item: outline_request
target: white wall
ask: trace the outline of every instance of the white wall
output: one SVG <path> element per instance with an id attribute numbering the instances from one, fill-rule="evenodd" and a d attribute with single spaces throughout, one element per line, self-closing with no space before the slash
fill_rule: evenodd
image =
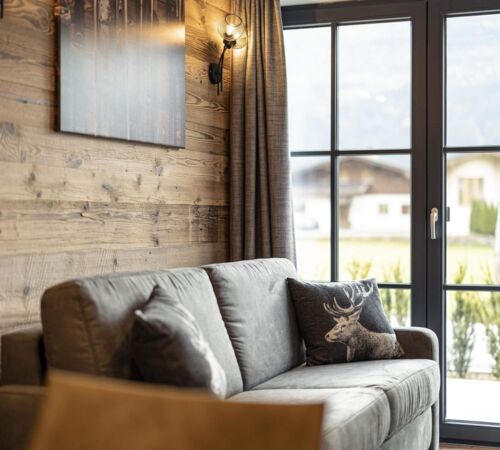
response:
<path id="1" fill-rule="evenodd" d="M 402 211 L 403 205 L 410 205 L 410 194 L 368 194 L 354 197 L 352 203 L 348 217 L 350 225 L 349 234 L 361 236 L 373 236 L 380 237 L 384 236 L 397 237 L 409 237 L 410 233 L 410 222 L 411 214 L 404 215 Z M 380 209 L 380 205 L 387 205 L 388 209 L 387 214 L 381 214 Z"/>
<path id="2" fill-rule="evenodd" d="M 331 223 L 331 213 L 330 198 L 325 196 L 309 196 L 306 194 L 305 196 L 297 195 L 294 198 L 294 206 L 295 228 L 297 232 L 297 235 L 313 235 L 316 237 L 330 237 L 331 231 L 330 225 Z M 308 226 L 313 222 L 317 223 L 317 229 L 303 229 L 304 226 Z"/>

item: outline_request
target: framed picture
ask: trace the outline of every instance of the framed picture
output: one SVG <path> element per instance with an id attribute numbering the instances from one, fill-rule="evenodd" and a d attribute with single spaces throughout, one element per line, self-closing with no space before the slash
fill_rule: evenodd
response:
<path id="1" fill-rule="evenodd" d="M 185 147 L 185 22 L 184 0 L 62 0 L 60 11 L 59 47 L 60 83 L 59 89 L 60 101 L 60 131 L 178 147 Z"/>

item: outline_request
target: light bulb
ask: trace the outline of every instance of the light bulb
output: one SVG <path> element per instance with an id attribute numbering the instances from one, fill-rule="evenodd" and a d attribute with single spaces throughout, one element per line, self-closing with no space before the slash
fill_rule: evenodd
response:
<path id="1" fill-rule="evenodd" d="M 224 17 L 226 18 L 218 25 L 218 31 L 220 35 L 224 41 L 232 42 L 237 41 L 244 32 L 244 27 L 242 19 L 238 15 L 230 14 Z"/>

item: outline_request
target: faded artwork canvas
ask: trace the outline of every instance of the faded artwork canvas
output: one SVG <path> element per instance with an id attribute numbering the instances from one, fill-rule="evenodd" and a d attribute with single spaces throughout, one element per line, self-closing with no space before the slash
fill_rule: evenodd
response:
<path id="1" fill-rule="evenodd" d="M 185 137 L 185 47 L 184 0 L 63 0 L 60 9 L 59 55 L 60 73 L 60 131 L 179 147 L 184 147 Z"/>

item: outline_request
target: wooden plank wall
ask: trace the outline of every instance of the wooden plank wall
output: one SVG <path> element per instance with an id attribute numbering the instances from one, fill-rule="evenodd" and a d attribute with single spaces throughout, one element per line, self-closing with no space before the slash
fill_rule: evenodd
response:
<path id="1" fill-rule="evenodd" d="M 58 133 L 54 131 L 57 122 L 56 73 L 56 28 L 53 16 L 54 1 L 48 0 L 6 0 L 4 20 L 0 20 L 0 333 L 38 322 L 40 296 L 47 287 L 69 278 L 112 272 L 144 270 L 218 262 L 227 259 L 227 213 L 228 115 L 230 80 L 226 79 L 224 94 L 217 96 L 215 87 L 208 82 L 207 63 L 217 60 L 221 49 L 215 26 L 229 8 L 229 0 L 186 0 L 186 150 L 180 150 Z"/>

